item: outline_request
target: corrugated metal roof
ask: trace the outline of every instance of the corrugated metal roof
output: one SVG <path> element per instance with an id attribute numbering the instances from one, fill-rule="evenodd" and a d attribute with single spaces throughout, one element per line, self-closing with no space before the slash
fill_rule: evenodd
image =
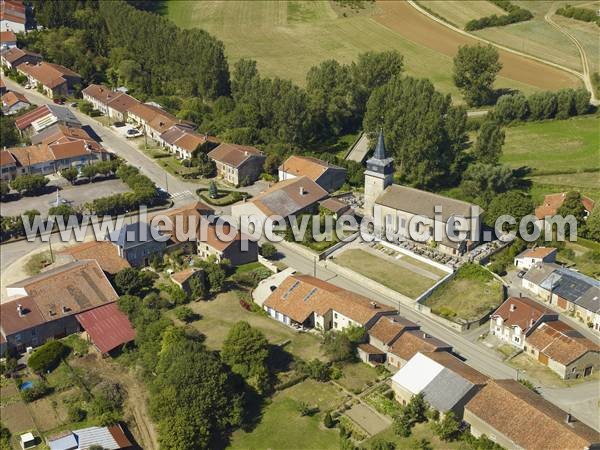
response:
<path id="1" fill-rule="evenodd" d="M 77 320 L 86 331 L 95 345 L 102 353 L 106 353 L 122 345 L 135 339 L 135 331 L 126 315 L 119 310 L 116 303 L 112 303 L 76 315 Z"/>

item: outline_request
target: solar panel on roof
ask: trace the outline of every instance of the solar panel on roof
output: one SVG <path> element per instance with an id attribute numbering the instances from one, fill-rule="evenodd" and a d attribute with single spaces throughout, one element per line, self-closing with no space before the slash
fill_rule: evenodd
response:
<path id="1" fill-rule="evenodd" d="M 282 297 L 283 300 L 287 299 L 287 298 L 292 291 L 300 285 L 300 283 L 299 281 L 295 281 L 293 285 L 286 291 Z"/>
<path id="2" fill-rule="evenodd" d="M 306 295 L 303 299 L 304 302 L 308 301 L 317 291 L 319 289 L 315 288 L 312 288 Z"/>

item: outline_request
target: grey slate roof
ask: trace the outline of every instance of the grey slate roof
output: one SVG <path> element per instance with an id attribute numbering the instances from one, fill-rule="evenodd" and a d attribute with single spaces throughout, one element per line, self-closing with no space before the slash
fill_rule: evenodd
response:
<path id="1" fill-rule="evenodd" d="M 475 385 L 446 368 L 445 367 L 423 390 L 424 398 L 428 403 L 441 412 L 445 412 L 453 408 Z"/>
<path id="2" fill-rule="evenodd" d="M 136 222 L 138 223 L 128 224 L 118 230 L 114 230 L 109 236 L 109 240 L 123 249 L 128 249 L 153 240 L 152 233 L 152 228 L 150 224 L 143 222 Z M 159 229 L 154 229 L 156 234 Z"/>
<path id="3" fill-rule="evenodd" d="M 537 285 L 541 285 L 542 282 L 553 272 L 561 266 L 556 265 L 558 264 L 549 263 L 541 266 L 534 266 L 529 269 L 523 278 L 528 281 Z"/>
<path id="4" fill-rule="evenodd" d="M 51 111 L 58 121 L 62 121 L 70 123 L 76 123 L 81 125 L 79 121 L 69 109 L 65 107 L 59 106 L 52 104 L 46 104 L 47 108 Z"/>
<path id="5" fill-rule="evenodd" d="M 412 214 L 434 219 L 434 208 L 438 205 L 442 207 L 441 216 L 443 221 L 446 223 L 451 216 L 472 217 L 472 213 L 471 208 L 476 206 L 476 205 L 429 192 L 401 185 L 394 184 L 387 187 L 381 195 L 377 199 L 376 203 L 390 208 L 407 212 Z M 479 207 L 479 214 L 484 211 Z"/>

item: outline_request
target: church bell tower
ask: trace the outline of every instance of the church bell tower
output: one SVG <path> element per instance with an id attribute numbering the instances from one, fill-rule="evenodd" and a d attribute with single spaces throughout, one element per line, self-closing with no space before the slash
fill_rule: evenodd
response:
<path id="1" fill-rule="evenodd" d="M 380 131 L 376 148 L 373 157 L 367 160 L 367 168 L 364 173 L 365 177 L 364 194 L 364 212 L 365 216 L 373 217 L 373 211 L 376 200 L 382 194 L 385 189 L 393 183 L 393 158 L 386 157 L 383 131 Z"/>

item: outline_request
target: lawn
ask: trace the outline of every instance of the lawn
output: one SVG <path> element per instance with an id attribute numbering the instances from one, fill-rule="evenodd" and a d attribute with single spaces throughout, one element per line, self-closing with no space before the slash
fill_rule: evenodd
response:
<path id="1" fill-rule="evenodd" d="M 412 298 L 416 298 L 435 283 L 435 281 L 418 274 L 406 268 L 388 261 L 382 257 L 375 256 L 363 250 L 357 249 L 351 249 L 345 251 L 339 256 L 334 259 L 335 262 L 367 277 L 387 287 Z"/>
<path id="2" fill-rule="evenodd" d="M 263 410 L 261 419 L 256 428 L 249 432 L 239 430 L 233 433 L 231 440 L 231 448 L 236 449 L 331 449 L 339 449 L 339 437 L 337 429 L 328 430 L 322 426 L 322 418 L 325 412 L 334 408 L 343 401 L 344 395 L 338 388 L 329 383 L 321 383 L 311 380 L 307 380 L 272 396 L 270 404 Z M 299 407 L 301 402 L 319 408 L 319 412 L 311 416 L 300 416 Z"/>
<path id="3" fill-rule="evenodd" d="M 519 370 L 521 374 L 526 374 L 526 378 L 530 380 L 535 385 L 541 385 L 545 387 L 563 388 L 583 383 L 600 380 L 600 372 L 596 371 L 589 377 L 582 377 L 578 379 L 566 380 L 561 379 L 559 375 L 546 366 L 540 363 L 535 359 L 524 353 L 522 353 L 506 361 L 512 367 Z"/>
<path id="4" fill-rule="evenodd" d="M 600 277 L 600 264 L 593 259 L 593 252 L 597 253 L 600 252 L 600 244 L 580 238 L 579 237 L 577 242 L 565 241 L 565 248 L 558 251 L 557 260 L 560 264 L 564 264 L 570 266 L 574 266 L 580 272 L 589 276 L 597 278 Z"/>
<path id="5" fill-rule="evenodd" d="M 461 319 L 467 321 L 478 319 L 497 307 L 502 301 L 502 292 L 500 282 L 493 278 L 490 274 L 479 277 L 467 275 L 463 276 L 459 270 L 458 274 L 451 280 L 442 285 L 434 291 L 432 295 L 425 300 L 424 304 L 430 307 L 434 313 L 454 321 Z M 480 273 L 486 273 L 485 269 L 475 266 Z"/>
<path id="6" fill-rule="evenodd" d="M 315 335 L 304 333 L 298 333 L 278 322 L 260 313 L 247 311 L 240 306 L 237 296 L 232 291 L 218 295 L 214 301 L 200 301 L 189 305 L 196 313 L 200 314 L 201 319 L 193 324 L 199 331 L 206 335 L 206 343 L 209 348 L 220 349 L 230 329 L 236 322 L 244 320 L 252 326 L 261 330 L 272 344 L 280 344 L 288 342 L 284 348 L 294 355 L 307 360 L 323 356 L 320 350 L 320 341 Z"/>
<path id="7" fill-rule="evenodd" d="M 427 440 L 430 444 L 429 448 L 449 450 L 454 449 L 463 449 L 467 448 L 463 442 L 441 442 L 433 433 L 428 423 L 421 424 L 416 424 L 412 430 L 411 436 L 405 438 L 395 434 L 393 430 L 393 426 L 380 433 L 379 433 L 362 443 L 365 448 L 371 448 L 370 445 L 375 441 L 382 440 L 395 443 L 395 450 L 413 450 L 416 448 L 424 448 L 418 446 L 416 441 Z"/>
<path id="8" fill-rule="evenodd" d="M 526 123 L 506 128 L 506 136 L 503 152 L 502 162 L 514 167 L 526 166 L 533 169 L 535 175 L 572 172 L 595 169 L 600 170 L 600 161 L 598 157 L 598 148 L 600 148 L 600 116 L 595 115 L 564 120 L 557 120 Z"/>
<path id="9" fill-rule="evenodd" d="M 350 391 L 357 394 L 363 391 L 377 381 L 378 377 L 376 369 L 362 362 L 347 364 L 342 368 L 343 376 L 336 381 L 341 385 Z"/>
<path id="10" fill-rule="evenodd" d="M 412 76 L 430 78 L 439 90 L 445 93 L 451 93 L 456 101 L 463 101 L 452 81 L 452 56 L 437 51 L 397 32 L 379 21 L 379 17 L 390 16 L 388 11 L 383 12 L 380 5 L 372 6 L 359 14 L 338 15 L 328 1 L 303 2 L 239 1 L 204 1 L 200 2 L 182 1 L 169 1 L 166 8 L 166 15 L 182 28 L 200 27 L 222 40 L 231 66 L 240 58 L 256 59 L 261 74 L 289 79 L 300 85 L 304 85 L 306 74 L 310 67 L 332 57 L 342 63 L 351 63 L 361 52 L 397 49 L 403 54 L 407 73 Z M 510 87 L 530 92 L 536 89 L 528 84 L 500 77 L 498 81 L 498 87 Z"/>
<path id="11" fill-rule="evenodd" d="M 596 201 L 600 201 L 600 185 L 598 181 L 600 174 L 599 170 L 594 172 L 584 172 L 548 175 L 534 176 L 529 178 L 533 182 L 530 193 L 536 205 L 542 203 L 545 194 L 563 192 L 573 190 L 577 190 Z"/>

